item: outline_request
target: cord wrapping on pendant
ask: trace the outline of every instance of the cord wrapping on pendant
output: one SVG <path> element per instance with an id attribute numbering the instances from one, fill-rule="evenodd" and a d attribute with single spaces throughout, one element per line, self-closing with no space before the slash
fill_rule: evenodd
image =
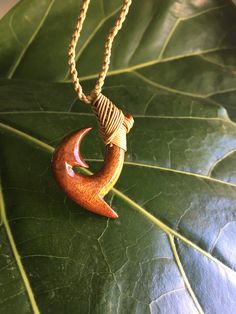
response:
<path id="1" fill-rule="evenodd" d="M 92 103 L 92 109 L 96 115 L 99 126 L 99 133 L 103 140 L 106 145 L 113 144 L 120 147 L 126 151 L 127 149 L 126 139 L 126 135 L 132 127 L 134 122 L 132 115 L 124 115 L 122 111 L 115 106 L 107 97 L 102 94 L 99 94 Z"/>

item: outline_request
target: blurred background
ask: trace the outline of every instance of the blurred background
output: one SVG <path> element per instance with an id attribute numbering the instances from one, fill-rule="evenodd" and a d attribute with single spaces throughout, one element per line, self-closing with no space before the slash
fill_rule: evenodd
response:
<path id="1" fill-rule="evenodd" d="M 20 1 L 21 0 L 0 0 L 0 20 L 4 14 L 5 15 L 6 12 L 10 10 L 9 9 L 13 7 L 16 3 Z"/>
<path id="2" fill-rule="evenodd" d="M 16 3 L 20 1 L 21 0 L 0 0 L 0 19 L 1 19 L 3 15 L 4 16 L 6 12 L 10 10 L 10 8 L 12 8 Z M 236 5 L 236 0 L 231 0 L 235 5 Z"/>

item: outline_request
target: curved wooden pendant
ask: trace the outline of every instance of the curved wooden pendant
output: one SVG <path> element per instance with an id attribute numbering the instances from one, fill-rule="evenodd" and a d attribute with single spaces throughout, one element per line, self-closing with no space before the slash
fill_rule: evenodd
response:
<path id="1" fill-rule="evenodd" d="M 88 168 L 87 164 L 82 157 L 80 153 L 80 145 L 83 138 L 92 128 L 85 128 L 68 135 L 55 150 L 52 161 L 52 168 L 55 179 L 59 185 L 67 195 L 67 196 L 86 209 L 97 214 L 112 218 L 117 218 L 118 216 L 116 212 L 103 200 L 103 198 L 115 184 L 119 177 L 123 166 L 125 150 L 115 145 L 106 145 L 106 153 L 104 163 L 102 167 L 96 174 L 89 176 L 82 175 L 74 171 L 74 167 L 83 167 Z"/>

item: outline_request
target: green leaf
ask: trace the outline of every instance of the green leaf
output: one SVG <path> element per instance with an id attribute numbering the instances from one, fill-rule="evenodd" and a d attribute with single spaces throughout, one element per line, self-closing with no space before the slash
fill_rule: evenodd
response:
<path id="1" fill-rule="evenodd" d="M 134 1 L 129 16 L 115 42 L 110 71 L 103 92 L 126 112 L 132 112 L 136 122 L 128 137 L 128 150 L 123 172 L 116 186 L 105 199 L 119 214 L 119 219 L 111 220 L 89 213 L 66 198 L 52 178 L 50 162 L 53 149 L 68 132 L 87 126 L 97 127 L 95 118 L 88 106 L 78 101 L 70 84 L 63 82 L 67 79 L 66 50 L 80 5 L 77 1 L 43 1 L 23 0 L 1 20 L 0 59 L 2 76 L 15 79 L 0 81 L 1 192 L 0 197 L 1 218 L 0 293 L 0 313 L 21 313 L 152 313 L 185 314 L 202 313 L 227 314 L 236 312 L 236 250 L 234 238 L 236 230 L 236 190 L 235 167 L 236 131 L 234 102 L 235 76 L 235 38 L 234 34 L 236 9 L 230 1 L 145 1 Z M 85 90 L 90 90 L 94 85 L 101 61 L 103 39 L 114 19 L 122 1 L 92 1 L 78 50 L 78 65 Z M 94 131 L 84 139 L 82 150 L 93 172 L 102 166 L 104 147 Z M 94 58 L 94 51 L 98 52 L 98 58 Z"/>

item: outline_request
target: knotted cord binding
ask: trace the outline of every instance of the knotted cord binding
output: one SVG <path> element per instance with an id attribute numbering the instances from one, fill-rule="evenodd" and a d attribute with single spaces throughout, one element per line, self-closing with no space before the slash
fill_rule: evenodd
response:
<path id="1" fill-rule="evenodd" d="M 96 115 L 99 126 L 99 133 L 103 140 L 106 145 L 113 144 L 120 147 L 126 151 L 127 149 L 126 139 L 126 135 L 132 127 L 134 122 L 132 115 L 124 115 L 122 111 L 115 106 L 107 97 L 102 94 L 99 94 L 92 104 L 92 109 Z"/>

